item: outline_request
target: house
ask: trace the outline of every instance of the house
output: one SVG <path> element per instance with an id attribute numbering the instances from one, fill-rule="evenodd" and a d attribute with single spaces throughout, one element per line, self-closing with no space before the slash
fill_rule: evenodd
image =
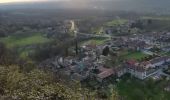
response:
<path id="1" fill-rule="evenodd" d="M 144 41 L 134 40 L 128 40 L 126 43 L 127 48 L 131 49 L 132 50 L 141 50 L 147 47 L 147 45 Z"/>
<path id="2" fill-rule="evenodd" d="M 115 74 L 115 73 L 114 69 L 110 68 L 99 67 L 98 70 L 99 68 L 100 73 L 96 75 L 97 80 L 100 82 L 101 82 L 105 79 Z"/>
<path id="3" fill-rule="evenodd" d="M 127 61 L 125 65 L 126 67 L 127 73 L 129 73 L 133 76 L 140 79 L 144 79 L 146 76 L 146 72 L 144 68 L 137 65 L 139 64 L 135 61 L 131 60 L 132 61 Z"/>
<path id="4" fill-rule="evenodd" d="M 158 57 L 151 60 L 150 61 L 146 61 L 139 63 L 133 60 L 130 60 L 126 62 L 124 66 L 126 67 L 126 72 L 131 74 L 131 75 L 135 77 L 143 80 L 144 79 L 148 77 L 157 73 L 158 71 L 157 65 L 158 66 L 160 66 L 166 63 L 166 62 L 170 62 L 170 57 L 166 56 L 162 56 L 164 57 Z"/>
<path id="5" fill-rule="evenodd" d="M 142 80 L 152 75 L 157 73 L 157 70 L 153 68 L 149 62 L 142 63 L 138 63 L 138 62 L 131 60 L 133 61 L 127 61 L 125 64 L 126 69 L 127 73 L 129 73 L 133 76 L 137 78 Z"/>
<path id="6" fill-rule="evenodd" d="M 71 75 L 71 80 L 76 81 L 81 81 L 87 78 L 85 77 L 87 76 L 83 76 L 77 73 L 75 73 Z"/>
<path id="7" fill-rule="evenodd" d="M 127 71 L 125 67 L 124 66 L 120 66 L 115 69 L 115 74 L 116 72 L 117 77 L 120 77 L 127 73 Z"/>
<path id="8" fill-rule="evenodd" d="M 154 66 L 149 62 L 151 61 L 144 61 L 140 63 L 140 66 L 144 68 L 145 69 L 154 68 L 156 66 Z"/>
<path id="9" fill-rule="evenodd" d="M 170 57 L 166 56 L 162 56 L 164 57 L 158 57 L 151 60 L 150 59 L 150 63 L 153 64 L 151 65 L 155 67 L 160 66 L 167 62 L 170 62 Z"/>

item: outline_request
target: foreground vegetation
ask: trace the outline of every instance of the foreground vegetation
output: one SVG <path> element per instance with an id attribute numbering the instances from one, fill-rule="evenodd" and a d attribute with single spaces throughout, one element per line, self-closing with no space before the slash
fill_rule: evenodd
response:
<path id="1" fill-rule="evenodd" d="M 79 95 L 72 91 L 70 88 L 63 85 L 59 83 L 55 82 L 55 81 L 50 73 L 44 73 L 44 72 L 37 69 L 35 69 L 27 73 L 22 72 L 18 66 L 0 66 L 0 90 L 1 88 L 0 98 L 5 100 L 9 99 L 9 100 L 13 99 L 18 100 L 44 100 L 59 99 L 61 100 L 70 99 L 74 100 L 79 97 Z"/>
<path id="2" fill-rule="evenodd" d="M 131 77 L 128 75 L 126 76 L 119 82 L 117 86 L 118 88 L 119 94 L 124 97 L 125 97 L 125 100 L 169 100 L 170 98 L 170 97 L 169 93 L 164 91 L 164 87 L 167 83 L 167 81 L 163 80 L 157 80 L 155 81 L 151 79 L 148 79 L 144 81 L 139 80 L 133 77 Z"/>

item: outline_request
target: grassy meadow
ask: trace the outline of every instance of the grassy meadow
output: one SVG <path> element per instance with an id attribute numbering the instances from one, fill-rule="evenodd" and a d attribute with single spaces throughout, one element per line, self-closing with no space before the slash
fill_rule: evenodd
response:
<path id="1" fill-rule="evenodd" d="M 123 56 L 125 57 L 123 58 L 128 59 L 132 59 L 139 60 L 148 56 L 148 55 L 141 52 L 129 52 Z"/>
<path id="2" fill-rule="evenodd" d="M 19 51 L 19 56 L 22 58 L 26 59 L 28 56 L 29 52 L 35 51 L 33 49 L 27 48 L 23 48 L 26 46 L 36 45 L 46 43 L 51 41 L 51 40 L 45 37 L 41 34 L 40 33 L 36 33 L 34 34 L 30 34 L 25 36 L 19 35 L 12 35 L 7 37 L 1 38 L 0 37 L 0 42 L 4 43 L 7 47 L 8 48 L 12 49 L 13 48 L 17 49 L 18 53 Z"/>
<path id="3" fill-rule="evenodd" d="M 82 42 L 81 45 L 88 45 L 89 44 L 100 45 L 104 44 L 108 39 L 109 38 L 102 38 L 98 39 L 92 39 Z"/>
<path id="4" fill-rule="evenodd" d="M 47 38 L 42 36 L 42 34 L 32 34 L 34 35 L 27 36 L 21 37 L 23 36 L 9 36 L 4 38 L 0 38 L 0 42 L 1 42 L 5 43 L 7 47 L 11 48 L 12 47 L 16 47 L 17 45 L 17 47 L 30 45 L 37 44 L 45 43 L 50 41 L 51 40 Z"/>

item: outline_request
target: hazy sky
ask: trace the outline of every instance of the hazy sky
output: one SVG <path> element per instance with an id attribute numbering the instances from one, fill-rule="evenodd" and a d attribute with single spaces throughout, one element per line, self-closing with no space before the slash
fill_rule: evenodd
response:
<path id="1" fill-rule="evenodd" d="M 21 2 L 26 1 L 24 2 L 32 1 L 36 1 L 34 0 L 0 0 L 0 3 L 5 3 L 16 2 L 20 2 L 23 1 Z"/>
<path id="2" fill-rule="evenodd" d="M 31 2 L 31 1 L 37 2 L 37 1 L 79 1 L 80 2 L 80 1 L 86 1 L 86 0 L 0 0 L 0 3 L 12 3 L 12 2 Z M 100 1 L 109 1 L 109 0 L 100 0 Z M 118 0 L 112 0 L 112 1 L 118 1 Z M 95 0 L 91 0 L 91 1 L 95 1 Z M 97 0 L 96 0 L 97 1 Z"/>
<path id="3" fill-rule="evenodd" d="M 58 0 L 0 0 L 0 3 L 6 3 L 19 2 L 24 2 L 37 1 L 60 1 Z"/>

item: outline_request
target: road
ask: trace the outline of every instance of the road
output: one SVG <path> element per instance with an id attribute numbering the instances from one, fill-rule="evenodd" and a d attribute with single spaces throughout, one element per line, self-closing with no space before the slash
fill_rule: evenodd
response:
<path id="1" fill-rule="evenodd" d="M 87 33 L 81 33 L 76 30 L 78 30 L 75 24 L 75 21 L 74 20 L 70 20 L 71 26 L 70 30 L 76 33 L 76 35 L 81 35 L 87 37 L 98 37 L 107 38 L 111 38 L 111 36 L 106 34 L 102 34 L 100 35 Z"/>
<path id="2" fill-rule="evenodd" d="M 70 20 L 71 26 L 70 30 L 73 31 L 75 31 L 75 24 L 74 20 Z"/>

